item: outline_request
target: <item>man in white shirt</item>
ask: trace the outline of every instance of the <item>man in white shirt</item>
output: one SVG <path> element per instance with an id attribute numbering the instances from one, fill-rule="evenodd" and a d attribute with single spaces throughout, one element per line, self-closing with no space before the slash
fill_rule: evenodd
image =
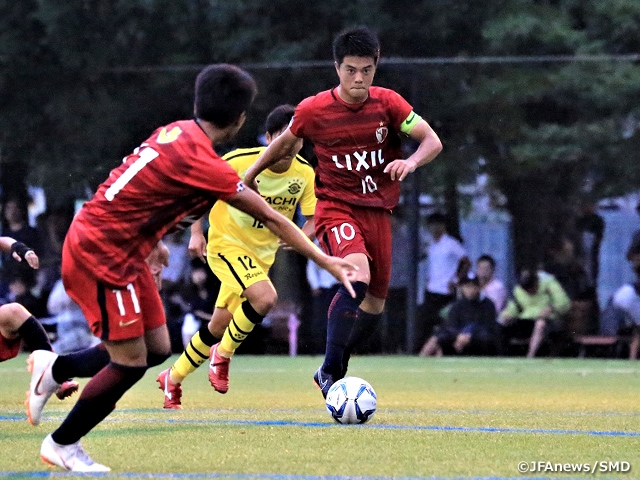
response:
<path id="1" fill-rule="evenodd" d="M 418 330 L 418 345 L 421 346 L 430 335 L 433 327 L 441 322 L 440 310 L 456 299 L 455 290 L 459 268 L 464 264 L 469 262 L 466 250 L 458 240 L 447 233 L 446 224 L 446 217 L 442 214 L 437 212 L 430 215 L 427 220 L 427 224 L 431 237 L 427 250 L 427 283 L 422 310 L 421 320 Z"/>

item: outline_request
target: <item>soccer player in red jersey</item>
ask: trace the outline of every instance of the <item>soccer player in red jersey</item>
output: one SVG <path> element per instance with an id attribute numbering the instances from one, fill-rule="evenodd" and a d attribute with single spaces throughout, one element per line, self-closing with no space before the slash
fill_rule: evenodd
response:
<path id="1" fill-rule="evenodd" d="M 342 287 L 335 296 L 329 310 L 325 359 L 313 378 L 325 397 L 330 386 L 345 375 L 351 350 L 372 330 L 382 314 L 390 280 L 391 240 L 390 213 L 399 200 L 400 182 L 417 168 L 433 160 L 442 149 L 439 138 L 426 121 L 422 119 L 402 97 L 392 90 L 371 86 L 379 57 L 379 42 L 377 36 L 366 27 L 356 27 L 340 33 L 334 40 L 333 51 L 339 86 L 305 99 L 299 104 L 289 128 L 272 143 L 245 175 L 245 182 L 253 188 L 256 175 L 274 163 L 302 137 L 313 142 L 317 160 L 315 190 L 318 201 L 315 214 L 317 238 L 326 252 L 346 259 L 359 267 L 353 287 L 357 294 L 354 299 Z M 401 137 L 404 133 L 419 143 L 415 152 L 406 159 L 402 158 Z"/>
<path id="2" fill-rule="evenodd" d="M 161 300 L 153 276 L 169 258 L 160 238 L 182 224 L 187 225 L 202 216 L 218 198 L 251 215 L 290 245 L 331 272 L 353 293 L 349 280 L 356 268 L 346 260 L 325 255 L 290 221 L 270 207 L 256 192 L 245 188 L 237 173 L 214 152 L 214 145 L 230 140 L 240 129 L 256 93 L 256 83 L 246 71 L 231 65 L 211 65 L 200 72 L 196 80 L 194 119 L 174 122 L 157 130 L 116 168 L 98 188 L 93 198 L 83 206 L 72 222 L 63 247 L 62 270 L 63 281 L 70 297 L 80 305 L 95 335 L 101 338 L 111 361 L 88 382 L 75 406 L 57 430 L 43 440 L 40 454 L 44 461 L 73 471 L 84 472 L 109 471 L 108 467 L 94 462 L 80 445 L 80 439 L 111 413 L 121 396 L 141 379 L 149 365 L 148 352 L 165 360 L 170 354 L 170 342 Z"/>

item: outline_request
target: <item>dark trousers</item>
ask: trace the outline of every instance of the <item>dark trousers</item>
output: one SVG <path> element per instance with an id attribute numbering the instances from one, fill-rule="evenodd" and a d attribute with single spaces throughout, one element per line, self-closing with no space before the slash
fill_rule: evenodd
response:
<path id="1" fill-rule="evenodd" d="M 420 309 L 420 317 L 417 323 L 416 336 L 417 340 L 413 353 L 417 353 L 431 335 L 435 326 L 440 324 L 442 320 L 440 312 L 444 307 L 455 300 L 455 295 L 451 294 L 447 295 L 426 291 L 424 297 L 424 302 Z"/>
<path id="2" fill-rule="evenodd" d="M 387 297 L 385 304 L 385 312 L 383 317 L 382 338 L 382 348 L 384 353 L 403 353 L 405 350 L 405 342 L 407 315 L 406 313 L 407 297 L 407 288 L 390 288 Z"/>

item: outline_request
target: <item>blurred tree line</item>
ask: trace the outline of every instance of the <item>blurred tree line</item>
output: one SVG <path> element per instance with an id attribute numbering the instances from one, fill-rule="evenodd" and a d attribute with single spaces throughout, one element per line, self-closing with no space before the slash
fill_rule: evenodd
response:
<path id="1" fill-rule="evenodd" d="M 640 52 L 640 3 L 636 0 L 429 0 L 369 0 L 306 2 L 287 0 L 73 0 L 0 0 L 0 179 L 4 195 L 23 181 L 18 175 L 44 187 L 51 202 L 88 195 L 116 164 L 157 126 L 192 114 L 192 88 L 197 71 L 206 63 L 227 62 L 243 65 L 255 74 L 261 93 L 236 144 L 254 146 L 266 113 L 278 103 L 295 103 L 314 92 L 334 86 L 337 80 L 331 64 L 331 40 L 344 27 L 364 22 L 380 34 L 383 58 L 375 82 L 401 92 L 439 133 L 446 149 L 433 164 L 423 169 L 421 189 L 443 200 L 451 214 L 457 209 L 456 185 L 472 180 L 483 168 L 506 199 L 505 208 L 512 214 L 518 261 L 536 260 L 547 237 L 570 224 L 576 200 L 586 196 L 594 200 L 639 188 L 640 164 L 637 160 L 640 112 L 640 70 L 637 59 L 623 56 Z M 401 58 L 431 59 L 423 62 L 405 62 Z M 294 62 L 318 61 L 304 68 Z"/>

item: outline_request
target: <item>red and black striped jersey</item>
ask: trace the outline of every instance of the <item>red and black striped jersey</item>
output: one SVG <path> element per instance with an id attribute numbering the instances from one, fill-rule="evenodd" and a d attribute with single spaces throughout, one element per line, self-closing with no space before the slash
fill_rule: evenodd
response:
<path id="1" fill-rule="evenodd" d="M 84 205 L 73 220 L 65 241 L 72 256 L 92 270 L 97 278 L 109 285 L 121 287 L 133 281 L 142 269 L 146 258 L 160 239 L 169 231 L 187 225 L 207 212 L 217 199 L 227 200 L 244 187 L 238 175 L 213 149 L 211 141 L 194 120 L 185 120 L 172 123 L 157 130 L 116 168 L 110 172 L 108 179 L 99 186 L 93 198 Z"/>
<path id="2" fill-rule="evenodd" d="M 349 104 L 340 99 L 336 88 L 308 97 L 298 105 L 290 127 L 291 132 L 296 136 L 312 141 L 318 161 L 316 172 L 315 192 L 318 199 L 332 199 L 356 205 L 390 209 L 394 208 L 399 200 L 400 186 L 398 181 L 392 181 L 389 174 L 382 173 L 387 164 L 394 160 L 402 158 L 400 133 L 402 124 L 412 113 L 412 106 L 395 91 L 380 87 L 370 87 L 368 99 L 359 104 Z"/>

